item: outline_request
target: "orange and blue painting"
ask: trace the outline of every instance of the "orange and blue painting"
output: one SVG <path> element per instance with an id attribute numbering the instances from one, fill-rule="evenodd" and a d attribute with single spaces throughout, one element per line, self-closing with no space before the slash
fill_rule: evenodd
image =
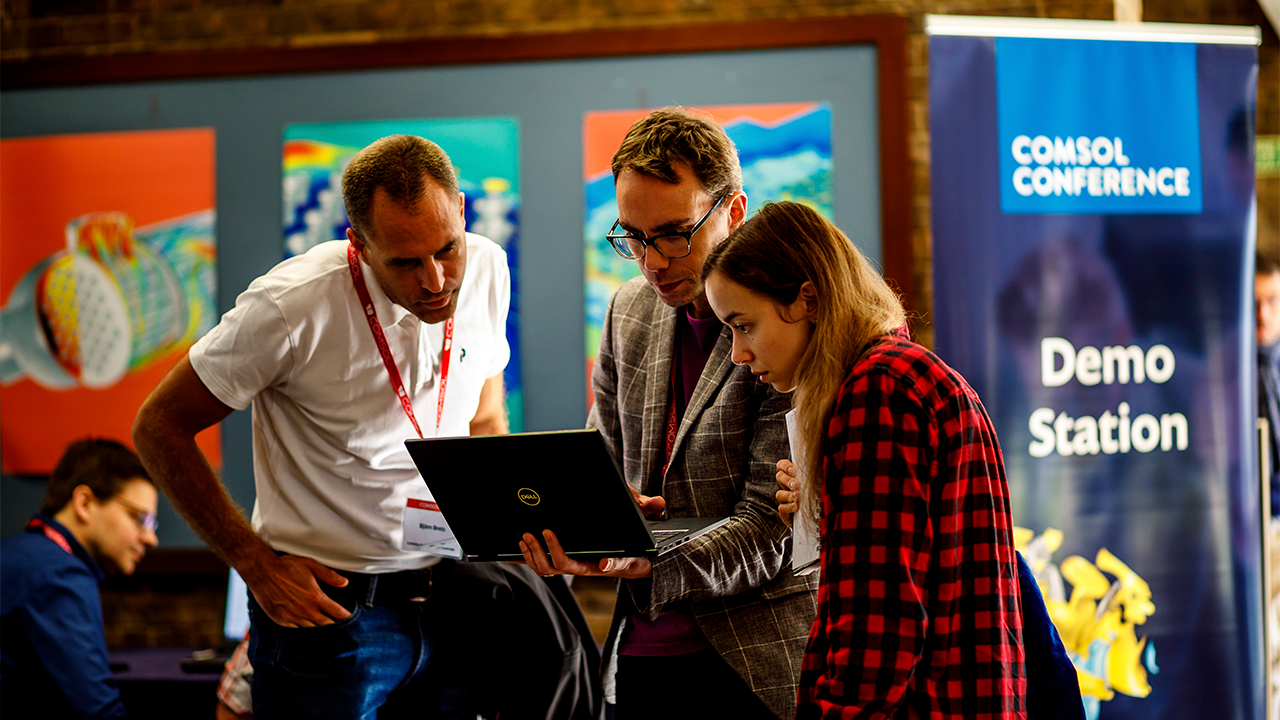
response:
<path id="1" fill-rule="evenodd" d="M 215 132 L 209 128 L 191 129 L 36 137 L 0 140 L 0 233 L 7 239 L 0 247 L 0 395 L 0 453 L 5 475 L 47 475 L 69 441 L 91 434 L 127 441 L 140 402 L 194 342 L 217 321 L 215 213 Z M 220 466 L 220 445 L 217 426 L 197 436 L 201 447 L 214 466 Z"/>
<path id="2" fill-rule="evenodd" d="M 831 106 L 826 102 L 686 107 L 689 112 L 706 115 L 720 123 L 738 150 L 749 214 L 763 202 L 789 200 L 810 205 L 828 219 L 832 218 Z M 584 117 L 584 164 L 585 216 L 584 220 L 586 355 L 588 389 L 604 316 L 613 293 L 626 281 L 641 274 L 635 261 L 620 257 L 605 236 L 618 216 L 610 161 L 631 125 L 648 114 L 651 109 L 590 112 Z"/>

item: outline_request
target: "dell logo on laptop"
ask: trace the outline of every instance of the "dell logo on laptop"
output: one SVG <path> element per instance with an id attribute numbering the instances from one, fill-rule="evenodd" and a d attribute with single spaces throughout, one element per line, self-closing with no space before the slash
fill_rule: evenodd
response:
<path id="1" fill-rule="evenodd" d="M 522 488 L 518 490 L 517 495 L 521 502 L 531 506 L 535 506 L 539 504 L 540 498 L 536 491 L 529 488 Z"/>

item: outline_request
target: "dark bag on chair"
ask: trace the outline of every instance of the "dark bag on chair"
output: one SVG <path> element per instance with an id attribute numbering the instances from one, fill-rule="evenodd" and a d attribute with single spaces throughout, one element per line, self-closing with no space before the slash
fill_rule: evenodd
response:
<path id="1" fill-rule="evenodd" d="M 1024 645 L 1026 658 L 1028 720 L 1084 720 L 1085 716 L 1077 673 L 1051 620 L 1032 571 L 1021 553 L 1017 553 L 1023 618 Z"/>
<path id="2" fill-rule="evenodd" d="M 542 578 L 524 565 L 501 563 L 457 563 L 461 574 L 473 575 L 493 589 L 495 604 L 491 617 L 500 640 L 495 650 L 502 649 L 506 652 L 495 659 L 495 699 L 501 720 L 600 720 L 605 713 L 599 675 L 600 654 L 584 615 L 564 576 Z"/>

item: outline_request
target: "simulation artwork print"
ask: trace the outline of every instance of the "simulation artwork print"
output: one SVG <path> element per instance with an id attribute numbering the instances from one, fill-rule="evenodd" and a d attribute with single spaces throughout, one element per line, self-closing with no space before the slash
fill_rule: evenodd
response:
<path id="1" fill-rule="evenodd" d="M 9 239 L 0 248 L 0 389 L 3 471 L 7 475 L 47 475 L 68 442 L 88 434 L 128 440 L 136 408 L 185 351 L 217 321 L 214 138 L 211 128 L 33 137 L 0 141 L 0 161 L 6 170 L 0 181 L 0 234 Z M 221 465 L 220 442 L 216 426 L 198 436 L 199 444 L 214 465 Z"/>

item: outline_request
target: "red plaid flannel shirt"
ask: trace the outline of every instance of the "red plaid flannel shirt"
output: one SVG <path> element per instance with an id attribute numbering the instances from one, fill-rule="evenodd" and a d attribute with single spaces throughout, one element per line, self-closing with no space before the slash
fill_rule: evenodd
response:
<path id="1" fill-rule="evenodd" d="M 1024 718 L 1026 686 L 1018 576 L 1006 479 L 995 431 L 977 395 L 962 377 L 925 348 L 898 336 L 877 338 L 843 384 L 823 447 L 824 490 L 818 611 L 803 664 L 797 718 L 964 718 L 968 720 Z"/>

